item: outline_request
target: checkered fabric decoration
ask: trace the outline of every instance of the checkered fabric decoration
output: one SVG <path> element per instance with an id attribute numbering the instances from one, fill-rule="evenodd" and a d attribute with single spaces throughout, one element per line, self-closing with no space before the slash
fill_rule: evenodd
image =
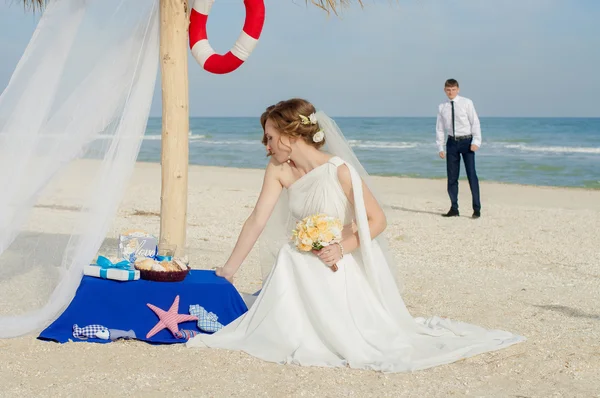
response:
<path id="1" fill-rule="evenodd" d="M 80 339 L 96 338 L 107 339 L 109 338 L 109 332 L 108 328 L 104 327 L 105 326 L 95 324 L 86 326 L 82 328 L 75 324 L 73 326 L 73 337 Z"/>
<path id="2" fill-rule="evenodd" d="M 217 315 L 211 312 L 207 312 L 204 308 L 199 305 L 190 305 L 189 309 L 189 313 L 197 317 L 198 319 L 197 325 L 199 329 L 205 332 L 215 332 L 223 328 L 223 325 L 219 323 Z"/>

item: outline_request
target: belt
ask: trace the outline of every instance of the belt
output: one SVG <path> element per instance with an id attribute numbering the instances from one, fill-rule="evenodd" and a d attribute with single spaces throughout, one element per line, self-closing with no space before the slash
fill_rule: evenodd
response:
<path id="1" fill-rule="evenodd" d="M 451 139 L 458 141 L 459 140 L 472 139 L 473 136 L 471 135 L 466 135 L 454 137 L 449 135 L 448 138 Z"/>

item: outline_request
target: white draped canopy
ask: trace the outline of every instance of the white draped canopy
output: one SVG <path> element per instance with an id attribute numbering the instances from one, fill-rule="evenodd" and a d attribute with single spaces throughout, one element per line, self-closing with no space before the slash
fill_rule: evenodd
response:
<path id="1" fill-rule="evenodd" d="M 81 279 L 83 266 L 92 260 L 101 246 L 133 169 L 146 126 L 157 74 L 158 58 L 158 1 L 120 0 L 54 0 L 49 3 L 28 46 L 0 100 L 0 303 L 0 338 L 13 337 L 43 328 L 62 312 L 73 297 Z"/>

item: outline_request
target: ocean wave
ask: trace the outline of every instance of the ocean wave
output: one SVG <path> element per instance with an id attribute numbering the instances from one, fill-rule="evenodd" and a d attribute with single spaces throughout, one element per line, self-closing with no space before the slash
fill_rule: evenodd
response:
<path id="1" fill-rule="evenodd" d="M 410 142 L 398 142 L 376 141 L 348 140 L 350 146 L 358 148 L 373 149 L 406 149 L 415 148 L 422 143 Z"/>
<path id="2" fill-rule="evenodd" d="M 237 140 L 233 139 L 235 140 L 203 140 L 199 142 L 200 144 L 205 145 L 242 145 L 247 146 L 249 145 L 262 146 L 261 142 L 257 140 Z"/>
<path id="3" fill-rule="evenodd" d="M 194 141 L 203 140 L 211 137 L 209 136 L 211 135 L 195 135 L 190 132 L 188 136 L 188 140 L 190 141 Z M 157 141 L 161 140 L 162 136 L 159 134 L 152 134 L 148 135 L 144 135 L 143 138 L 144 141 Z M 96 140 L 104 140 L 108 139 L 112 140 L 114 137 L 114 135 L 110 135 L 100 134 L 95 137 Z"/>
<path id="4" fill-rule="evenodd" d="M 197 135 L 189 134 L 188 136 L 188 140 L 190 141 L 194 141 L 203 140 L 209 137 L 205 135 Z M 161 140 L 161 135 L 145 135 L 143 139 L 146 141 L 152 141 Z"/>
<path id="5" fill-rule="evenodd" d="M 375 141 L 349 140 L 349 144 L 353 147 L 367 149 L 407 149 L 414 148 L 422 143 L 410 142 L 397 142 Z M 201 144 L 206 145 L 262 145 L 259 140 L 228 139 L 214 140 L 208 139 L 202 141 Z"/>
<path id="6" fill-rule="evenodd" d="M 573 153 L 596 154 L 600 154 L 600 147 L 577 147 L 555 146 L 531 146 L 523 144 L 509 144 L 504 146 L 505 148 L 510 149 L 515 149 L 523 151 L 532 152 L 560 153 Z"/>
<path id="7" fill-rule="evenodd" d="M 421 143 L 401 142 L 370 141 L 354 140 L 348 140 L 349 144 L 353 147 L 367 149 L 409 149 L 417 146 Z M 262 145 L 259 140 L 248 140 L 232 139 L 230 140 L 205 140 L 201 142 L 204 145 Z"/>

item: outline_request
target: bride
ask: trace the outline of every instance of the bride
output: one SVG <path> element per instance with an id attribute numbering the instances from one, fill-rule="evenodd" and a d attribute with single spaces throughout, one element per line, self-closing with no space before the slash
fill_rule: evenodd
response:
<path id="1" fill-rule="evenodd" d="M 521 336 L 498 330 L 487 330 L 477 326 L 441 318 L 413 318 L 406 308 L 395 280 L 394 264 L 381 234 L 386 229 L 386 217 L 369 184 L 369 178 L 336 124 L 322 112 L 317 112 L 312 104 L 302 99 L 292 99 L 268 107 L 260 118 L 264 133 L 262 141 L 271 159 L 266 169 L 262 189 L 256 206 L 244 225 L 232 254 L 224 266 L 216 270 L 217 275 L 232 281 L 234 275 L 260 236 L 263 273 L 263 288 L 247 313 L 212 335 L 201 334 L 187 342 L 189 347 L 210 347 L 244 351 L 266 361 L 313 366 L 345 366 L 389 372 L 405 372 L 448 363 L 484 352 L 500 349 L 524 340 Z M 297 220 L 321 212 L 339 218 L 344 225 L 341 242 L 313 252 L 299 252 L 290 240 L 291 232 Z M 336 273 L 331 267 L 335 264 L 339 268 Z M 320 150 L 326 145 L 328 152 Z"/>

